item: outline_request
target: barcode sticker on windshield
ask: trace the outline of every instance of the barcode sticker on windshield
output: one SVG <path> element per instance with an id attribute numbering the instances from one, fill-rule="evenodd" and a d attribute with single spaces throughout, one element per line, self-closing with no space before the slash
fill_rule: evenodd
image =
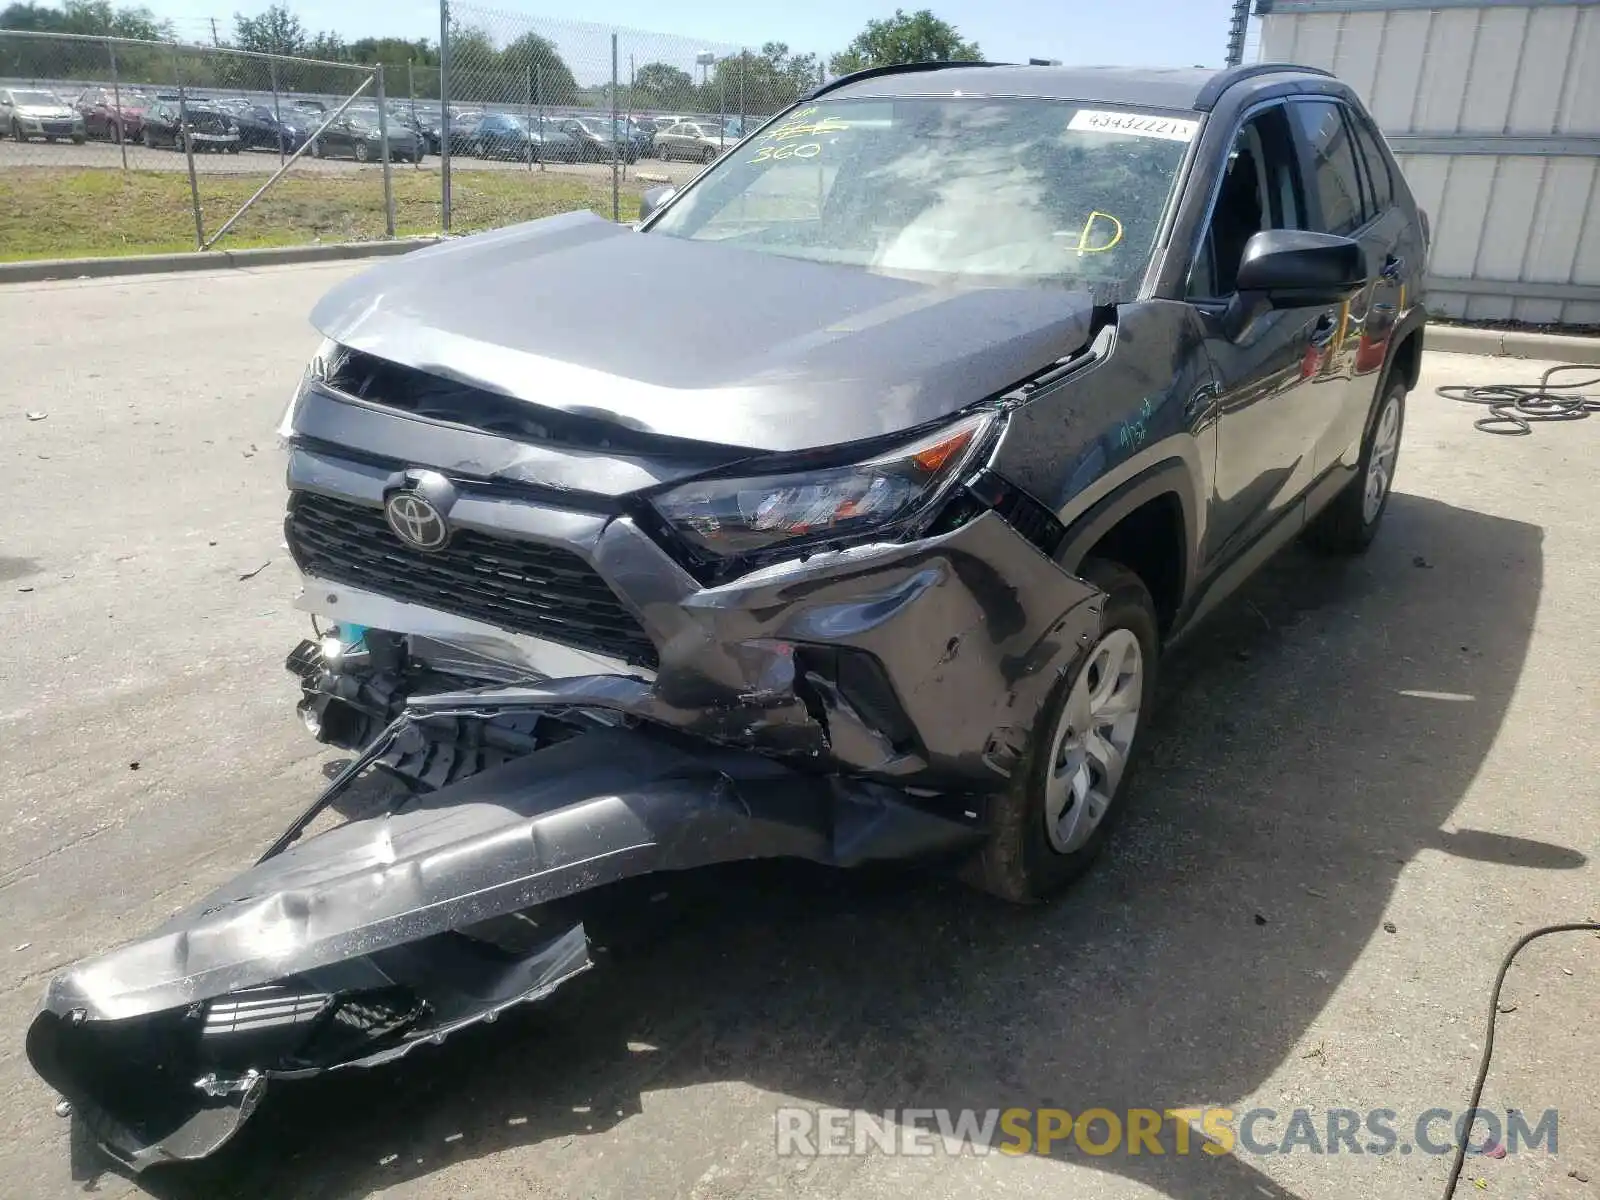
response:
<path id="1" fill-rule="evenodd" d="M 1185 142 L 1193 141 L 1198 131 L 1200 123 L 1195 120 L 1122 112 L 1083 109 L 1076 112 L 1069 123 L 1069 129 L 1077 131 L 1091 131 Z"/>

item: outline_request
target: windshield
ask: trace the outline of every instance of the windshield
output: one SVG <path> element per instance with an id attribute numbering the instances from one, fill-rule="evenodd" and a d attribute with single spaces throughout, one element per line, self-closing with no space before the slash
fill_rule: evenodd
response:
<path id="1" fill-rule="evenodd" d="M 63 101 L 53 93 L 42 91 L 16 91 L 11 93 L 15 105 L 22 106 L 63 106 Z"/>
<path id="2" fill-rule="evenodd" d="M 648 228 L 652 233 L 727 244 L 766 253 L 898 273 L 1089 287 L 1103 303 L 1135 292 L 1147 266 L 1162 215 L 1188 144 L 1199 130 L 1196 119 L 1147 113 L 1110 112 L 1064 101 L 975 98 L 843 99 L 815 104 L 789 114 L 707 172 Z"/>

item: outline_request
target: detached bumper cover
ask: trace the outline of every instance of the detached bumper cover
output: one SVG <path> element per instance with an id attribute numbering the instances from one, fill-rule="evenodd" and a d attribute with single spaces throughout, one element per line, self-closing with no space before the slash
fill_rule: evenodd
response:
<path id="1" fill-rule="evenodd" d="M 207 1155 L 227 1141 L 255 1108 L 271 1079 L 384 1063 L 515 1005 L 540 998 L 590 965 L 582 925 L 563 923 L 548 905 L 579 892 L 641 874 L 757 857 L 796 857 L 839 866 L 948 853 L 973 844 L 982 834 L 981 810 L 960 799 L 921 809 L 887 787 L 799 772 L 751 753 L 683 748 L 649 732 L 597 728 L 404 804 L 391 813 L 342 825 L 271 856 L 142 939 L 79 965 L 53 981 L 27 1039 L 34 1069 L 68 1099 L 106 1149 L 131 1168 Z M 503 693 L 433 701 L 456 719 L 479 705 L 537 712 L 539 697 Z"/>

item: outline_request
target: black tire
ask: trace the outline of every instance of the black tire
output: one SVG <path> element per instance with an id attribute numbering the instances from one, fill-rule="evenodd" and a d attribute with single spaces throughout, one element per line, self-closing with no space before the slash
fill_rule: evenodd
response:
<path id="1" fill-rule="evenodd" d="M 146 149 L 155 149 L 155 144 L 154 135 L 150 129 L 146 128 L 143 132 L 142 141 Z"/>
<path id="2" fill-rule="evenodd" d="M 73 135 L 71 139 L 74 145 L 81 145 L 85 143 L 86 139 L 86 135 Z"/>
<path id="3" fill-rule="evenodd" d="M 1040 711 L 1026 751 L 1013 772 L 1009 787 L 992 802 L 990 839 L 962 873 L 966 882 L 1012 903 L 1036 903 L 1067 887 L 1089 868 L 1127 807 L 1130 777 L 1135 774 L 1142 738 L 1153 709 L 1160 639 L 1157 617 L 1149 591 L 1139 576 L 1115 562 L 1087 559 L 1077 573 L 1106 592 L 1100 635 L 1092 647 L 1059 681 Z M 1098 648 L 1114 644 L 1119 633 L 1130 634 L 1139 646 L 1142 671 L 1137 681 L 1139 708 L 1119 778 L 1098 821 L 1083 843 L 1065 851 L 1055 846 L 1046 819 L 1047 789 L 1058 745 L 1056 735 L 1061 730 L 1074 689 L 1087 670 L 1099 668 Z M 1097 682 L 1091 677 L 1085 684 L 1093 689 Z"/>
<path id="4" fill-rule="evenodd" d="M 1304 539 L 1307 545 L 1322 553 L 1333 555 L 1355 555 L 1363 552 L 1371 545 L 1388 505 L 1403 432 L 1407 389 L 1404 379 L 1390 379 L 1374 403 L 1363 441 L 1358 471 L 1355 476 L 1306 528 Z M 1375 453 L 1380 451 L 1380 441 L 1390 445 L 1380 468 L 1382 476 L 1381 495 L 1373 509 L 1368 506 L 1368 487 L 1372 479 Z M 1392 439 L 1387 437 L 1390 407 L 1394 410 Z"/>
<path id="5" fill-rule="evenodd" d="M 712 162 L 717 158 L 718 154 L 717 150 L 713 147 L 707 146 L 702 153 L 702 162 L 708 164 Z"/>
<path id="6" fill-rule="evenodd" d="M 19 121 L 13 120 L 11 127 L 11 135 L 14 141 L 20 143 L 24 143 L 29 140 L 27 136 L 24 132 Z"/>
<path id="7" fill-rule="evenodd" d="M 671 161 L 671 157 L 669 147 L 665 142 L 656 147 L 656 151 L 658 159 L 663 162 L 667 162 Z"/>
<path id="8" fill-rule="evenodd" d="M 315 139 L 312 143 L 311 152 L 313 157 L 320 159 L 325 158 L 325 149 L 324 144 L 321 139 Z"/>
<path id="9" fill-rule="evenodd" d="M 115 144 L 120 144 L 123 139 L 120 127 L 114 122 L 109 122 L 107 126 L 107 134 L 108 140 Z"/>
<path id="10" fill-rule="evenodd" d="M 365 141 L 356 141 L 353 152 L 355 160 L 361 163 L 367 163 L 371 161 L 371 149 Z"/>

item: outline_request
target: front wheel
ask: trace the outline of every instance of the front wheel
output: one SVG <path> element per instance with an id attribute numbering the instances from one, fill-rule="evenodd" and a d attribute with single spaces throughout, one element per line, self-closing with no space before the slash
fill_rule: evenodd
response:
<path id="1" fill-rule="evenodd" d="M 318 159 L 325 158 L 325 149 L 322 141 L 319 139 L 313 141 L 311 149 L 312 156 Z"/>
<path id="2" fill-rule="evenodd" d="M 660 161 L 665 162 L 670 161 L 670 150 L 664 142 L 656 147 L 656 155 Z"/>
<path id="3" fill-rule="evenodd" d="M 11 135 L 14 141 L 20 143 L 24 143 L 29 140 L 26 134 L 25 134 L 19 121 L 13 120 L 11 128 Z"/>
<path id="4" fill-rule="evenodd" d="M 707 146 L 702 153 L 701 161 L 706 164 L 713 162 L 716 158 L 718 153 L 716 148 Z"/>
<path id="5" fill-rule="evenodd" d="M 1389 502 L 1403 429 L 1406 387 L 1403 379 L 1391 379 L 1376 405 L 1363 445 L 1357 473 L 1306 529 L 1305 540 L 1313 549 L 1333 555 L 1353 555 L 1365 551 L 1372 542 Z"/>
<path id="6" fill-rule="evenodd" d="M 362 141 L 355 144 L 354 151 L 355 160 L 361 163 L 366 163 L 370 161 L 371 157 L 371 152 L 370 148 L 366 142 Z"/>
<path id="7" fill-rule="evenodd" d="M 970 883 L 1017 904 L 1037 902 L 1068 886 L 1088 869 L 1126 806 L 1127 783 L 1142 728 L 1153 707 L 1160 635 L 1153 600 L 1140 577 L 1117 563 L 1088 559 L 1077 573 L 1105 593 L 1099 636 L 1060 681 L 1040 711 L 1023 757 L 1014 768 L 1009 787 L 993 801 L 990 840 L 964 873 Z"/>

